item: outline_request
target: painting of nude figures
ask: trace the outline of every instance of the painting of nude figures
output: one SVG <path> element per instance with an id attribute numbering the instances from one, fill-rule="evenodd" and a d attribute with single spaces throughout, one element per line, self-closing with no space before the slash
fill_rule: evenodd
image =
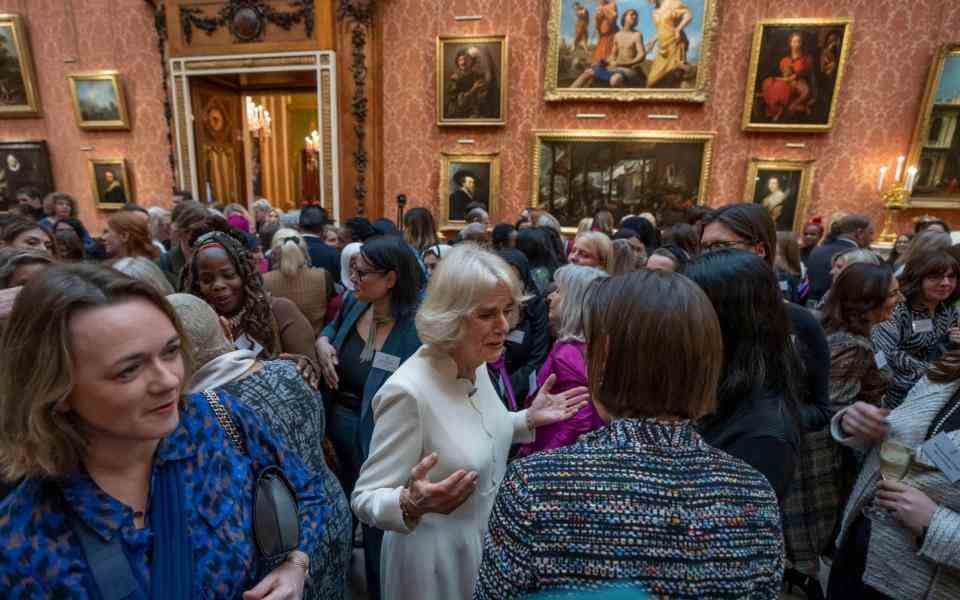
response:
<path id="1" fill-rule="evenodd" d="M 716 0 L 552 0 L 545 79 L 546 100 L 550 101 L 577 100 L 664 101 L 706 102 L 708 95 L 710 64 L 716 20 Z"/>
<path id="2" fill-rule="evenodd" d="M 507 72 L 507 40 L 505 36 L 483 37 L 437 37 L 437 125 L 442 126 L 500 126 L 506 123 L 506 96 L 507 86 L 503 78 Z"/>
<path id="3" fill-rule="evenodd" d="M 761 21 L 755 31 L 743 117 L 743 130 L 772 131 L 825 132 L 833 127 L 851 36 L 852 21 L 848 19 L 786 19 Z"/>

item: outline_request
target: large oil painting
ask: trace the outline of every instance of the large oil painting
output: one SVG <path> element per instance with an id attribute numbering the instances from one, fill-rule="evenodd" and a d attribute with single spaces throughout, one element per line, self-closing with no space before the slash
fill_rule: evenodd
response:
<path id="1" fill-rule="evenodd" d="M 490 213 L 493 218 L 497 216 L 499 209 L 499 157 L 497 153 L 477 154 L 456 154 L 442 153 L 440 171 L 440 198 L 442 225 L 464 223 L 468 207 L 477 202 Z"/>
<path id="2" fill-rule="evenodd" d="M 117 71 L 99 71 L 97 72 L 73 74 L 68 76 L 74 107 L 75 118 L 79 128 L 91 130 L 104 129 L 122 130 L 129 129 L 129 120 L 120 79 Z"/>
<path id="3" fill-rule="evenodd" d="M 26 29 L 22 18 L 18 15 L 0 14 L 0 117 L 33 117 L 38 116 L 40 109 L 37 87 Z"/>
<path id="4" fill-rule="evenodd" d="M 911 204 L 920 207 L 939 208 L 960 206 L 960 44 L 951 44 L 941 48 L 932 66 L 925 99 L 922 105 L 921 118 L 909 163 L 916 166 L 918 170 L 916 181 L 911 196 Z"/>
<path id="5" fill-rule="evenodd" d="M 667 101 L 706 102 L 714 32 L 717 26 L 716 0 L 553 0 L 548 30 L 549 40 L 545 79 L 546 100 L 584 100 Z"/>
<path id="6" fill-rule="evenodd" d="M 833 128 L 848 53 L 851 44 L 852 20 L 844 18 L 831 19 L 799 19 L 767 20 L 759 22 L 755 30 L 743 117 L 743 128 L 747 130 L 824 132 Z"/>
<path id="7" fill-rule="evenodd" d="M 437 42 L 437 124 L 441 126 L 500 126 L 506 123 L 507 104 L 506 100 L 507 84 L 505 77 L 508 72 L 508 51 L 506 36 L 489 36 L 485 37 L 438 37 Z"/>
<path id="8" fill-rule="evenodd" d="M 745 201 L 760 204 L 769 211 L 771 217 L 775 223 L 778 231 L 799 231 L 803 223 L 812 184 L 814 170 L 813 161 L 797 160 L 770 160 L 755 158 L 749 162 L 744 195 Z"/>
<path id="9" fill-rule="evenodd" d="M 687 213 L 694 205 L 705 203 L 714 133 L 698 132 L 559 130 L 561 131 L 534 131 L 533 177 L 532 204 L 551 213 L 567 228 L 576 228 L 581 219 L 591 217 L 597 208 L 608 207 L 618 220 L 626 215 L 652 212 L 662 223 L 685 221 Z"/>

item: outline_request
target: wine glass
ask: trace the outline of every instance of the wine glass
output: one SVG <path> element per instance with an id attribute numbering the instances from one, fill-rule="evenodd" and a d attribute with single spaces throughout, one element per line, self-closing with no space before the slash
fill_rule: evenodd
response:
<path id="1" fill-rule="evenodd" d="M 882 443 L 880 449 L 880 475 L 882 479 L 890 481 L 900 481 L 906 477 L 913 463 L 915 450 L 911 447 L 888 437 Z M 875 497 L 863 510 L 863 514 L 868 518 L 875 520 L 888 520 L 892 518 L 891 512 L 876 505 Z"/>

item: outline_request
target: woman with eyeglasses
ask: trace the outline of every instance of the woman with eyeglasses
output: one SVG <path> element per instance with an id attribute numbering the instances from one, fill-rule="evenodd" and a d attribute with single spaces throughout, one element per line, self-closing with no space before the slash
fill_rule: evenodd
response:
<path id="1" fill-rule="evenodd" d="M 329 391 L 324 394 L 328 412 L 329 434 L 341 464 L 340 480 L 348 498 L 352 492 L 362 465 L 369 453 L 374 424 L 371 402 L 386 380 L 421 346 L 414 320 L 423 285 L 421 271 L 416 259 L 401 237 L 375 237 L 366 241 L 349 264 L 349 278 L 354 290 L 346 294 L 338 317 L 325 328 L 317 342 L 321 370 Z M 373 598 L 378 597 L 381 531 L 365 526 L 364 534 L 367 586 Z"/>
<path id="2" fill-rule="evenodd" d="M 883 322 L 873 331 L 873 342 L 884 355 L 893 373 L 893 379 L 882 406 L 891 410 L 899 406 L 910 390 L 923 376 L 931 364 L 936 361 L 952 346 L 960 345 L 960 312 L 953 306 L 960 294 L 957 281 L 960 270 L 957 260 L 945 251 L 933 251 L 918 254 L 912 253 L 899 280 L 905 299 L 896 306 L 890 319 Z"/>
<path id="3" fill-rule="evenodd" d="M 283 354 L 299 354 L 315 361 L 314 338 L 310 324 L 293 302 L 284 298 L 273 297 L 264 289 L 263 280 L 251 254 L 238 239 L 225 232 L 215 231 L 200 236 L 192 245 L 192 257 L 186 268 L 185 277 L 186 291 L 205 300 L 228 322 L 234 342 L 238 349 L 252 350 L 260 358 L 271 359 Z"/>
<path id="4" fill-rule="evenodd" d="M 313 328 L 314 335 L 318 335 L 324 326 L 328 302 L 334 292 L 332 277 L 324 268 L 311 268 L 308 248 L 304 240 L 294 229 L 283 228 L 277 231 L 272 238 L 272 255 L 275 259 L 276 270 L 263 274 L 264 286 L 273 296 L 290 300 L 296 305 L 308 320 Z"/>

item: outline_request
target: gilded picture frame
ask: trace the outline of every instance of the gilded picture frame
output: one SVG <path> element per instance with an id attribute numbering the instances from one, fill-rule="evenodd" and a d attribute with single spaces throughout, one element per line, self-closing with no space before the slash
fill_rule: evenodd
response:
<path id="1" fill-rule="evenodd" d="M 503 126 L 507 123 L 508 63 L 509 51 L 507 35 L 490 35 L 486 36 L 438 36 L 436 40 L 436 122 L 439 127 L 486 126 L 492 127 Z"/>
<path id="2" fill-rule="evenodd" d="M 118 70 L 102 70 L 67 75 L 75 118 L 78 128 L 86 130 L 130 130 L 130 123 L 122 84 Z"/>
<path id="3" fill-rule="evenodd" d="M 4 90 L 0 96 L 0 118 L 31 118 L 40 116 L 41 107 L 33 60 L 26 28 L 22 16 L 15 14 L 0 14 L 0 89 Z"/>
<path id="4" fill-rule="evenodd" d="M 118 210 L 123 208 L 126 203 L 135 202 L 126 162 L 123 158 L 114 158 L 102 158 L 88 159 L 88 171 L 94 200 L 98 209 L 105 210 Z"/>
<path id="5" fill-rule="evenodd" d="M 500 159 L 499 152 L 463 154 L 442 152 L 440 163 L 439 196 L 441 227 L 456 227 L 465 225 L 465 207 L 471 202 L 482 202 L 493 220 L 499 217 L 500 206 Z"/>
<path id="6" fill-rule="evenodd" d="M 815 160 L 798 160 L 751 158 L 748 165 L 743 196 L 744 202 L 761 204 L 770 211 L 778 231 L 791 231 L 801 234 L 804 224 L 804 218 L 811 195 L 815 168 Z"/>
<path id="7" fill-rule="evenodd" d="M 613 4 L 625 11 L 616 14 L 617 29 L 630 9 L 638 13 L 636 32 L 651 34 L 651 40 L 641 39 L 647 50 L 646 59 L 625 78 L 621 77 L 619 83 L 613 80 L 603 81 L 604 76 L 591 79 L 588 88 L 578 84 L 579 77 L 570 82 L 571 73 L 583 73 L 596 66 L 595 58 L 601 37 L 595 7 L 593 14 L 586 8 L 587 0 L 551 0 L 547 33 L 548 37 L 547 58 L 545 62 L 545 100 L 549 102 L 572 101 L 666 102 L 703 103 L 709 100 L 715 40 L 719 25 L 718 0 L 689 0 L 677 2 L 679 11 L 688 10 L 691 18 L 679 41 L 675 39 L 674 28 L 665 22 L 667 18 L 674 19 L 670 23 L 676 26 L 684 22 L 685 17 L 675 12 L 675 16 L 661 18 L 662 25 L 657 22 L 647 0 L 619 0 Z M 596 34 L 597 42 L 592 52 L 588 46 L 591 32 Z M 658 79 L 654 86 L 646 87 L 651 72 Z M 585 34 L 587 38 L 578 50 L 579 41 Z M 688 62 L 692 54 L 696 57 L 695 65 Z M 642 87 L 630 83 L 643 81 Z M 674 63 L 684 67 L 674 69 Z M 649 44 L 655 40 L 656 44 L 651 48 Z"/>
<path id="8" fill-rule="evenodd" d="M 742 130 L 750 131 L 802 132 L 813 133 L 829 131 L 833 128 L 852 40 L 854 20 L 850 18 L 799 18 L 761 20 L 755 26 L 742 119 Z M 794 50 L 799 56 L 793 58 Z"/>
<path id="9" fill-rule="evenodd" d="M 574 234 L 580 219 L 592 216 L 594 210 L 602 206 L 611 210 L 617 220 L 627 214 L 652 213 L 659 219 L 682 215 L 693 206 L 707 202 L 715 132 L 631 131 L 609 130 L 534 130 L 532 149 L 531 206 L 548 211 L 559 220 L 565 233 Z"/>
<path id="10" fill-rule="evenodd" d="M 911 146 L 906 164 L 918 168 L 917 180 L 908 202 L 912 207 L 934 209 L 954 209 L 960 206 L 960 103 L 960 41 L 942 45 L 935 55 L 930 68 L 918 120 L 915 126 Z M 948 164 L 952 173 L 946 173 Z"/>

